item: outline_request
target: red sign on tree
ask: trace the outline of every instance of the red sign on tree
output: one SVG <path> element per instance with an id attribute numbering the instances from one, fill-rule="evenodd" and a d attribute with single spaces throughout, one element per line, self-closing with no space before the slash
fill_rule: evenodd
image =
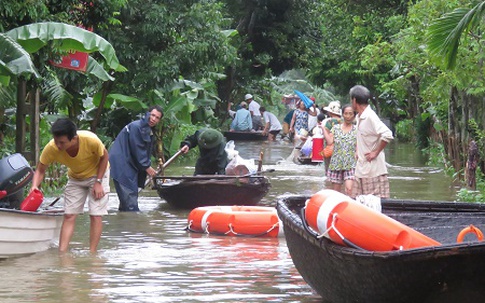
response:
<path id="1" fill-rule="evenodd" d="M 66 56 L 63 56 L 60 62 L 56 62 L 52 61 L 51 62 L 52 65 L 58 67 L 68 69 L 85 72 L 87 68 L 88 60 L 88 53 L 80 52 L 76 51 L 72 53 L 71 53 Z"/>

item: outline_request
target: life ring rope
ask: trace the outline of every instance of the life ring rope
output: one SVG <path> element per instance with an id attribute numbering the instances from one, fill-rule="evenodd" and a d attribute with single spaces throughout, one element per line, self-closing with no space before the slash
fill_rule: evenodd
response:
<path id="1" fill-rule="evenodd" d="M 343 242 L 349 246 L 357 249 L 364 250 L 363 248 L 355 244 L 343 236 L 343 235 L 338 229 L 335 224 L 336 220 L 338 216 L 338 213 L 334 213 L 333 215 L 332 213 L 332 221 L 330 227 L 327 228 L 322 234 L 318 235 L 317 236 L 318 240 L 324 237 L 328 237 L 328 233 L 332 230 L 334 230 L 336 234 L 340 237 Z M 402 246 L 401 249 L 402 251 Z"/>
<path id="2" fill-rule="evenodd" d="M 225 234 L 226 235 L 231 233 L 237 236 L 246 237 L 259 237 L 268 234 L 272 231 L 277 228 L 279 228 L 279 223 L 280 222 L 276 223 L 266 231 L 259 234 L 253 235 L 249 235 L 235 232 L 233 229 L 232 224 L 230 224 L 228 225 L 229 229 L 230 230 L 223 234 Z"/>
<path id="3" fill-rule="evenodd" d="M 471 224 L 460 231 L 457 237 L 457 241 L 458 243 L 462 243 L 464 239 L 467 234 L 471 233 L 475 234 L 478 240 L 478 241 L 482 241 L 484 237 L 484 235 L 480 229 Z"/>

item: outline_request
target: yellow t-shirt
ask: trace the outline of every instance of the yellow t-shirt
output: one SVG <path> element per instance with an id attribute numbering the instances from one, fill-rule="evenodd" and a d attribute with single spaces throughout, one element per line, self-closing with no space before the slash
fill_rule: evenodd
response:
<path id="1" fill-rule="evenodd" d="M 97 175 L 98 167 L 101 158 L 104 154 L 105 146 L 97 136 L 93 132 L 78 130 L 77 134 L 79 138 L 79 149 L 78 153 L 75 157 L 71 157 L 66 151 L 62 151 L 57 148 L 53 139 L 46 145 L 40 157 L 40 162 L 45 165 L 49 165 L 55 162 L 60 163 L 68 167 L 68 176 L 75 179 L 83 180 Z"/>

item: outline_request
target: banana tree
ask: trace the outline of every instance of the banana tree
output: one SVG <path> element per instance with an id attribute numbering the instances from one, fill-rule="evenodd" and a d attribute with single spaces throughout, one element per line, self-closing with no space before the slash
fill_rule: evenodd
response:
<path id="1" fill-rule="evenodd" d="M 94 33 L 72 25 L 54 22 L 44 22 L 26 25 L 16 28 L 0 35 L 0 88 L 9 85 L 12 78 L 17 81 L 18 89 L 23 88 L 29 79 L 41 79 L 39 71 L 41 66 L 35 66 L 34 61 L 38 64 L 47 66 L 49 62 L 45 60 L 41 62 L 38 56 L 37 61 L 32 60 L 32 56 L 39 52 L 43 47 L 50 47 L 49 51 L 63 53 L 75 51 L 83 52 L 91 54 L 95 52 L 100 54 L 102 58 L 102 63 L 97 62 L 93 57 L 89 57 L 86 75 L 95 77 L 105 82 L 115 80 L 107 71 L 122 72 L 126 70 L 119 62 L 112 45 L 102 37 Z M 17 103 L 22 102 L 25 97 L 26 93 L 17 93 L 18 97 Z M 38 89 L 38 83 L 32 82 L 33 88 Z M 102 111 L 104 99 L 97 110 Z M 17 133 L 17 141 L 23 140 Z"/>

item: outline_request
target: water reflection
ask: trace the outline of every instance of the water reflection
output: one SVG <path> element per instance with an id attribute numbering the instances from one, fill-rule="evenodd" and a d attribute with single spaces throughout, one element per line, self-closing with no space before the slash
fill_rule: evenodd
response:
<path id="1" fill-rule="evenodd" d="M 110 194 L 109 215 L 104 218 L 104 228 L 98 257 L 92 257 L 87 250 L 89 234 L 89 216 L 79 216 L 70 253 L 60 257 L 55 249 L 27 257 L 1 261 L 2 283 L 0 294 L 1 302 L 148 302 L 321 302 L 321 298 L 306 284 L 293 266 L 284 238 L 240 238 L 188 233 L 185 229 L 189 211 L 173 209 L 161 200 L 154 191 L 144 191 L 139 203 L 141 211 L 137 213 L 119 213 L 116 194 Z M 286 160 L 293 146 L 286 142 L 235 143 L 242 157 L 258 159 L 261 149 L 264 153 L 264 169 L 274 168 L 276 172 L 267 174 L 273 184 L 271 190 L 262 201 L 263 205 L 274 206 L 276 197 L 286 193 L 311 194 L 327 186 L 322 165 L 298 165 Z M 452 200 L 454 196 L 449 180 L 438 169 L 422 167 L 424 159 L 414 155 L 412 146 L 392 145 L 386 150 L 389 165 L 392 196 L 399 198 Z M 175 163 L 165 173 L 170 175 L 193 174 L 193 163 Z"/>

